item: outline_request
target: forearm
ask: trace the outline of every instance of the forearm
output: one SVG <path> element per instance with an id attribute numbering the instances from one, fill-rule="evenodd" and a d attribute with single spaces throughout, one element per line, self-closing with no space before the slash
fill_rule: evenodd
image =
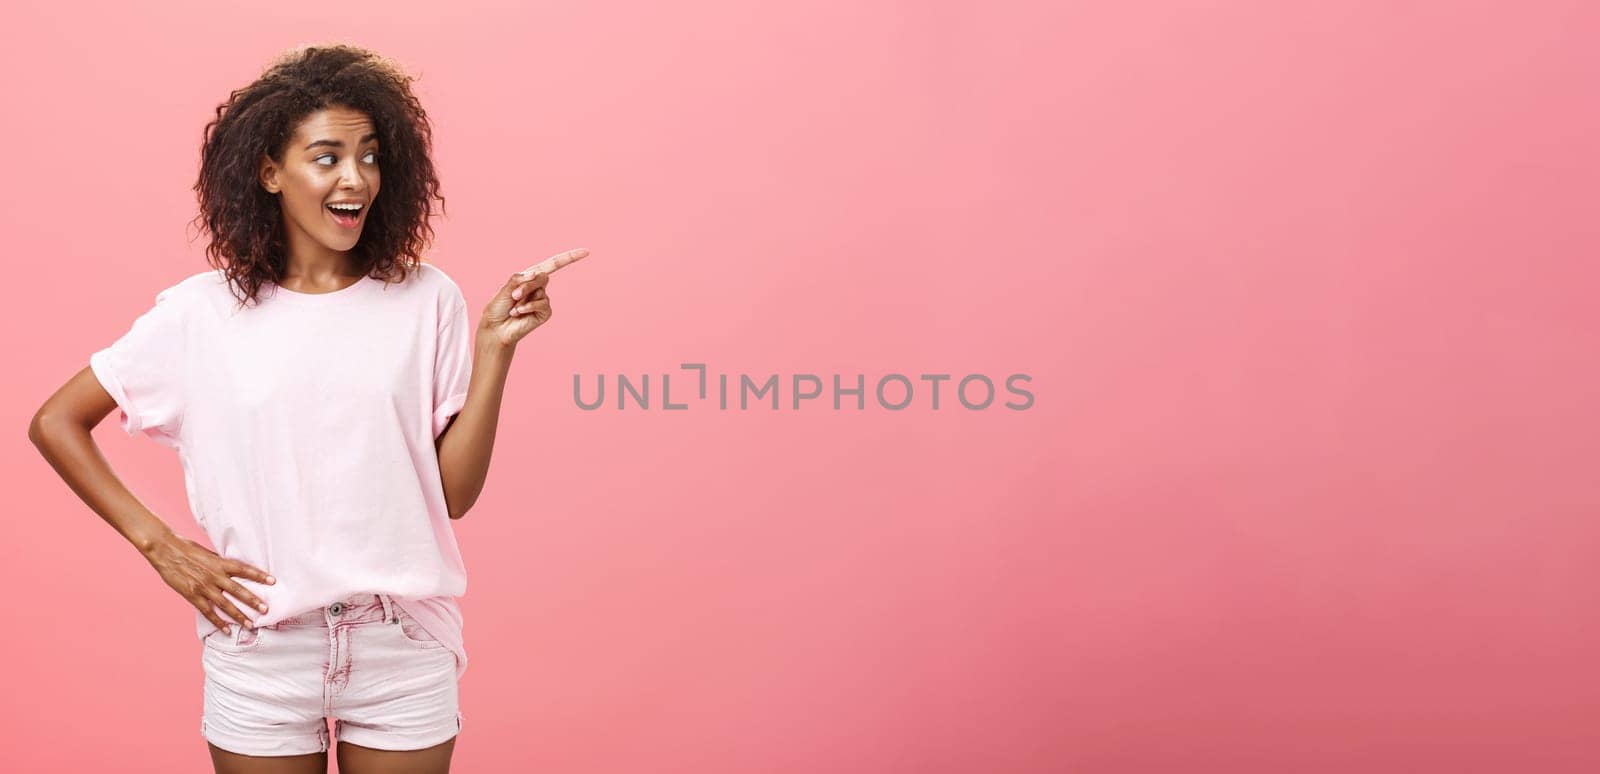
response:
<path id="1" fill-rule="evenodd" d="M 39 417 L 30 425 L 29 437 L 41 454 L 69 487 L 85 504 L 146 556 L 161 543 L 175 534 L 169 526 L 143 504 L 117 477 L 93 440 L 90 429 L 70 420 Z"/>
<path id="2" fill-rule="evenodd" d="M 503 345 L 494 337 L 479 331 L 475 341 L 471 380 L 465 405 L 436 443 L 439 468 L 450 518 L 455 519 L 465 515 L 480 495 L 487 478 L 505 386 L 516 345 Z"/>

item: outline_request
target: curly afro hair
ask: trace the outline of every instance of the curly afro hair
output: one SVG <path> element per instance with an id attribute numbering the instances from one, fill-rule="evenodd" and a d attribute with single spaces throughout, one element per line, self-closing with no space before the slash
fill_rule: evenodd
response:
<path id="1" fill-rule="evenodd" d="M 206 251 L 208 263 L 226 275 L 242 303 L 255 300 L 262 284 L 282 281 L 288 260 L 280 201 L 259 184 L 258 164 L 265 155 L 280 163 L 295 128 L 313 112 L 337 106 L 364 112 L 376 127 L 382 152 L 383 192 L 374 202 L 362 235 L 352 252 L 363 273 L 385 281 L 403 281 L 418 265 L 434 234 L 430 221 L 436 199 L 442 213 L 444 202 L 431 158 L 432 130 L 428 117 L 410 88 L 412 80 L 393 61 L 361 47 L 340 44 L 294 48 L 277 59 L 255 82 L 230 94 L 204 129 L 197 193 L 200 213 L 195 218 L 212 237 Z"/>

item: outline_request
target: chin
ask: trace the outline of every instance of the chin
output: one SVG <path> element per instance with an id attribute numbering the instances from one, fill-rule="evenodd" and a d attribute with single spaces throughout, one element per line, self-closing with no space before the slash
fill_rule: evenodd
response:
<path id="1" fill-rule="evenodd" d="M 328 240 L 324 240 L 323 245 L 331 250 L 339 252 L 347 252 L 355 247 L 359 242 L 359 235 L 354 238 L 348 238 Z"/>

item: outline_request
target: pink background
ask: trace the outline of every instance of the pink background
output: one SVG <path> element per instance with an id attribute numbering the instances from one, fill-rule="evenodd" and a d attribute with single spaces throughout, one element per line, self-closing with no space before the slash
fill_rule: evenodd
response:
<path id="1" fill-rule="evenodd" d="M 202 126 L 216 104 L 292 44 L 346 39 L 388 53 L 421 77 L 449 208 L 432 257 L 461 283 L 476 313 L 509 273 L 570 246 L 594 251 L 552 283 L 556 318 L 525 341 L 513 370 L 488 490 L 457 530 L 471 570 L 458 770 L 596 772 L 1594 771 L 1600 764 L 1600 606 L 1596 306 L 1597 14 L 1588 3 L 881 3 L 554 5 L 388 2 L 231 7 L 216 3 L 8 3 L 0 50 L 5 83 L 4 315 L 12 366 L 4 382 L 10 527 L 0 554 L 7 589 L 0 719 L 10 770 L 205 770 L 199 653 L 189 606 L 59 480 L 23 436 L 35 408 L 177 279 L 207 267 L 187 228 Z M 702 361 L 715 373 L 1032 374 L 1032 410 L 940 408 L 777 411 L 580 411 L 572 401 L 572 374 L 660 373 Z M 175 454 L 106 422 L 95 433 L 119 474 L 152 509 L 195 538 Z"/>

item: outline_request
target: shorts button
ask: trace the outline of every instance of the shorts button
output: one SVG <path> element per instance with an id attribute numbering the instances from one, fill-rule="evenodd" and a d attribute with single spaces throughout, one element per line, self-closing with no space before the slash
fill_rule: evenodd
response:
<path id="1" fill-rule="evenodd" d="M 337 616 L 342 612 L 343 608 L 342 603 L 336 602 L 330 606 L 329 611 L 331 614 Z"/>

